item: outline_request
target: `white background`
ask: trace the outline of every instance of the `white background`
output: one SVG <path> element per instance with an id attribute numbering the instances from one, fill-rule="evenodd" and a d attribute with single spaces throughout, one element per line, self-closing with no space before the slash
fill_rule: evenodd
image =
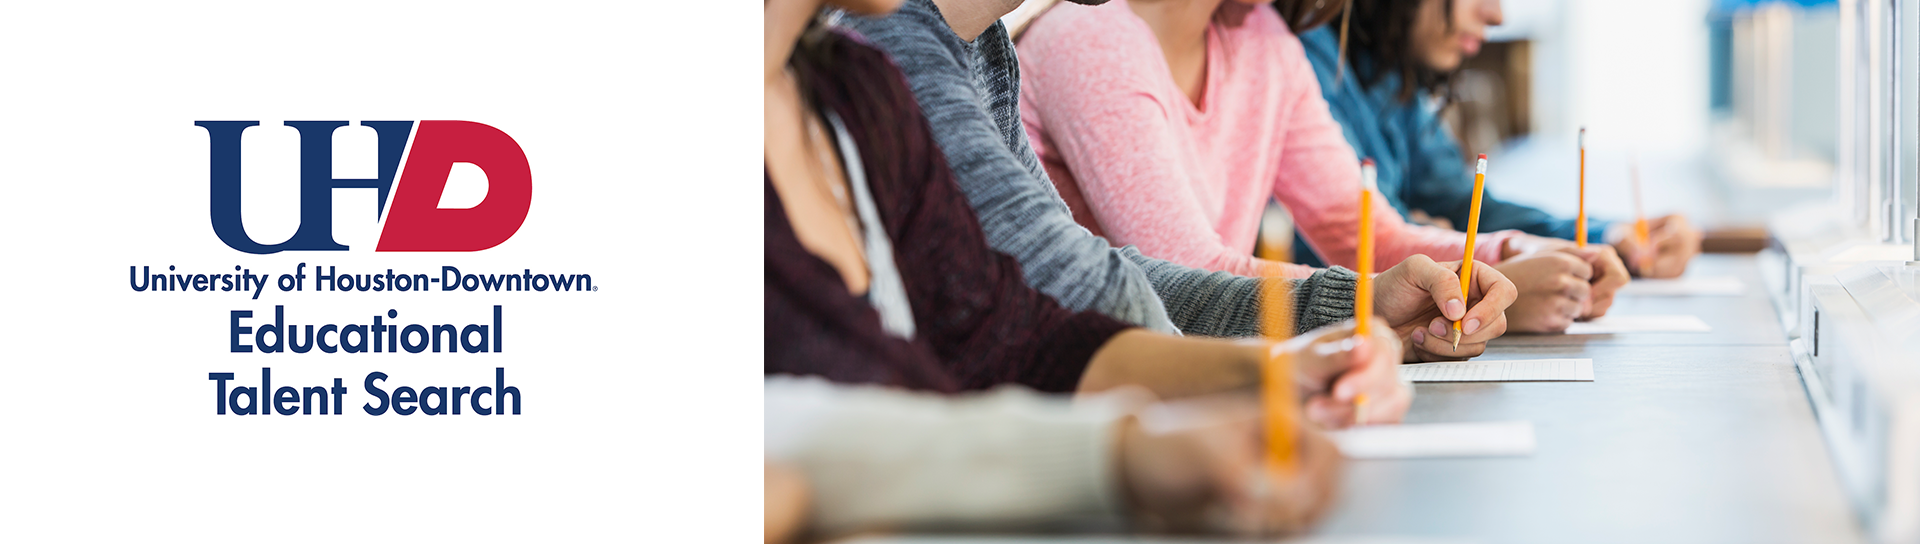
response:
<path id="1" fill-rule="evenodd" d="M 601 5 L 335 2 L 321 4 L 11 3 L 0 9 L 0 456 L 0 541 L 194 541 L 747 541 L 758 532 L 760 389 L 753 362 L 760 360 L 759 218 L 752 71 L 759 56 L 748 3 L 651 1 Z M 244 218 L 254 239 L 273 244 L 294 231 L 297 136 L 284 120 L 436 120 L 484 122 L 511 135 L 527 154 L 533 174 L 533 207 L 519 233 L 499 247 L 476 253 L 374 253 L 373 192 L 335 191 L 336 238 L 354 250 L 247 255 L 227 247 L 212 233 L 208 208 L 208 137 L 197 120 L 260 120 L 245 139 Z M 236 265 L 277 275 L 301 264 L 330 265 L 357 272 L 506 272 L 588 273 L 600 290 L 592 293 L 309 293 L 133 292 L 128 266 L 176 267 L 187 273 L 228 273 Z M 488 323 L 492 304 L 506 307 L 504 354 L 228 354 L 228 311 L 251 310 L 270 321 L 274 304 L 284 304 L 292 323 L 365 323 L 393 308 L 403 323 Z M 490 386 L 496 365 L 523 394 L 523 416 L 366 416 L 361 381 L 370 370 L 386 371 L 389 386 Z M 327 385 L 337 376 L 352 390 L 342 416 L 217 416 L 211 372 L 235 372 L 239 386 L 254 383 L 262 366 L 273 367 L 275 387 Z M 373 131 L 352 126 L 336 136 L 336 177 L 373 177 Z"/>

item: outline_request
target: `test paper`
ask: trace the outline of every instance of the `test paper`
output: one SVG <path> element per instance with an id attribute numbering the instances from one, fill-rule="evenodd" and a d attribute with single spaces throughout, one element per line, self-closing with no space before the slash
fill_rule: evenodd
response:
<path id="1" fill-rule="evenodd" d="M 1508 382 L 1531 381 L 1594 381 L 1591 358 L 1564 358 L 1560 359 L 1545 359 L 1445 362 L 1399 365 L 1399 372 L 1401 376 L 1414 382 Z"/>
<path id="2" fill-rule="evenodd" d="M 1564 334 L 1573 335 L 1659 332 L 1710 332 L 1712 328 L 1695 315 L 1610 315 L 1585 322 L 1576 322 L 1567 328 Z"/>
<path id="3" fill-rule="evenodd" d="M 1530 456 L 1536 447 L 1531 421 L 1500 422 L 1384 425 L 1358 427 L 1327 433 L 1345 456 L 1354 459 L 1391 459 L 1447 457 L 1508 456 Z"/>
<path id="4" fill-rule="evenodd" d="M 1618 291 L 1619 295 L 1636 296 L 1738 296 L 1744 294 L 1745 285 L 1739 278 L 1731 276 L 1707 276 L 1703 277 L 1686 277 L 1674 279 L 1634 279 Z"/>

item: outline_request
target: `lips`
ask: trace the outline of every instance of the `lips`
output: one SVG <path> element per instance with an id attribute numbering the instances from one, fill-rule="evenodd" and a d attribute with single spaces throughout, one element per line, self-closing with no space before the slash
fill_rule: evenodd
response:
<path id="1" fill-rule="evenodd" d="M 1461 36 L 1460 40 L 1462 53 L 1467 56 L 1472 56 L 1477 55 L 1482 46 L 1482 38 L 1470 34 Z"/>

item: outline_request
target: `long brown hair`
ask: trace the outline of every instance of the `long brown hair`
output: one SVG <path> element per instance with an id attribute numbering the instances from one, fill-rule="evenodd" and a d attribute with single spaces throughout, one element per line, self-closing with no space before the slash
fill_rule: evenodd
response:
<path id="1" fill-rule="evenodd" d="M 1273 5 L 1293 33 L 1298 34 L 1333 21 L 1339 15 L 1350 0 L 1274 0 Z"/>
<path id="2" fill-rule="evenodd" d="M 1377 85 L 1389 72 L 1400 77 L 1401 87 L 1397 98 L 1403 102 L 1411 101 L 1417 93 L 1429 93 L 1440 99 L 1443 104 L 1451 103 L 1453 97 L 1451 82 L 1454 72 L 1433 70 L 1421 63 L 1413 50 L 1412 36 L 1421 5 L 1427 1 L 1441 1 L 1446 28 L 1452 29 L 1453 0 L 1349 0 L 1353 5 L 1350 13 L 1351 21 L 1345 20 L 1348 15 L 1335 15 L 1333 22 L 1351 24 L 1350 50 L 1371 60 L 1364 65 L 1348 61 L 1357 55 L 1349 52 L 1341 61 L 1354 66 L 1363 88 Z"/>

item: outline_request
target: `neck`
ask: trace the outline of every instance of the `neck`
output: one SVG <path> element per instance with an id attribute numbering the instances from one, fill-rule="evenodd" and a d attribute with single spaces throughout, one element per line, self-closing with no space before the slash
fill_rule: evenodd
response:
<path id="1" fill-rule="evenodd" d="M 772 86 L 785 78 L 785 67 L 808 23 L 820 9 L 821 0 L 766 0 L 764 14 L 763 59 L 766 85 Z"/>
<path id="2" fill-rule="evenodd" d="M 970 43 L 995 22 L 1018 7 L 1025 0 L 932 0 L 956 36 Z"/>
<path id="3" fill-rule="evenodd" d="M 1222 0 L 1131 0 L 1127 6 L 1153 30 L 1165 55 L 1170 58 L 1204 54 L 1206 29 Z"/>

